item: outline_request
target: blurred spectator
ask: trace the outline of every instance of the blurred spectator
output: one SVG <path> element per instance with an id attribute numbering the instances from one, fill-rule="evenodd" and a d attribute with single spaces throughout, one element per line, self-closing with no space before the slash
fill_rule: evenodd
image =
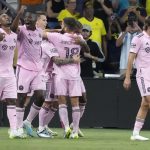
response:
<path id="1" fill-rule="evenodd" d="M 83 25 L 82 34 L 83 37 L 86 41 L 90 49 L 90 51 L 91 55 L 95 57 L 95 58 L 97 57 L 99 58 L 98 62 L 96 62 L 93 60 L 89 58 L 83 57 L 85 56 L 81 54 L 81 56 L 83 56 L 82 60 L 84 61 L 81 64 L 81 77 L 94 77 L 94 75 L 93 71 L 99 72 L 99 63 L 104 61 L 105 59 L 105 57 L 103 53 L 99 47 L 96 42 L 95 42 L 88 38 L 91 36 L 92 32 L 92 30 L 90 26 L 88 25 Z"/>
<path id="2" fill-rule="evenodd" d="M 19 5 L 19 9 L 21 5 L 26 5 L 27 7 L 28 8 L 24 11 L 27 11 L 39 13 L 45 13 L 46 4 L 45 3 L 46 0 L 36 0 L 32 1 L 28 0 L 18 0 L 20 1 Z"/>
<path id="3" fill-rule="evenodd" d="M 47 16 L 48 26 L 50 29 L 58 28 L 59 24 L 58 19 L 57 20 L 58 15 L 62 9 L 63 11 L 64 7 L 65 9 L 64 0 L 48 0 L 46 6 L 47 6 L 46 9 Z"/>
<path id="4" fill-rule="evenodd" d="M 127 27 L 126 25 L 126 30 L 120 34 L 119 38 L 117 39 L 116 44 L 117 47 L 122 46 L 121 49 L 120 65 L 120 69 L 126 69 L 127 65 L 127 63 L 129 52 L 131 41 L 134 36 L 138 34 L 142 31 L 138 24 L 137 19 L 133 21 L 130 20 L 130 16 L 128 19 Z"/>
<path id="5" fill-rule="evenodd" d="M 90 36 L 90 40 L 91 39 L 96 42 L 97 42 L 100 47 L 102 47 L 102 49 L 106 58 L 107 54 L 106 43 L 106 30 L 104 24 L 102 20 L 95 17 L 94 16 L 94 10 L 92 5 L 86 5 L 88 6 L 84 6 L 83 13 L 83 17 L 78 20 L 83 24 L 86 24 L 90 26 L 92 29 L 92 35 Z"/>
<path id="6" fill-rule="evenodd" d="M 120 33 L 122 32 L 121 29 L 119 22 L 117 18 L 117 17 L 112 15 L 112 17 L 111 15 L 108 19 L 109 25 L 107 36 L 107 47 L 108 53 L 107 62 L 105 67 L 107 67 L 104 69 L 109 70 L 117 71 L 119 68 L 120 59 L 121 47 L 117 47 L 116 45 L 116 41 L 118 38 Z"/>
<path id="7" fill-rule="evenodd" d="M 122 10 L 127 9 L 129 5 L 128 0 L 110 0 L 112 3 L 113 8 L 115 12 L 119 15 Z"/>
<path id="8" fill-rule="evenodd" d="M 65 17 L 69 17 L 78 18 L 79 14 L 77 14 L 75 10 L 76 8 L 76 0 L 67 0 L 66 7 L 63 11 L 62 9 L 57 18 L 59 22 L 63 22 L 62 21 Z"/>
<path id="9" fill-rule="evenodd" d="M 149 17 L 150 13 L 150 0 L 140 0 L 141 7 L 142 5 L 145 9 L 146 7 L 147 14 Z"/>
<path id="10" fill-rule="evenodd" d="M 100 19 L 102 19 L 106 28 L 106 32 L 108 29 L 108 19 L 107 21 L 108 15 L 109 17 L 112 13 L 113 15 L 113 11 L 111 2 L 108 0 L 93 0 L 94 12 L 94 16 Z"/>
<path id="11" fill-rule="evenodd" d="M 120 20 L 121 24 L 125 24 L 128 19 L 128 15 L 129 17 L 131 13 L 132 16 L 133 13 L 137 16 L 139 23 L 138 23 L 140 27 L 142 27 L 144 23 L 145 18 L 147 15 L 146 11 L 144 7 L 139 7 L 138 2 L 137 0 L 129 0 L 129 6 L 128 8 L 121 11 L 119 16 L 120 18 Z"/>
<path id="12" fill-rule="evenodd" d="M 12 8 L 13 6 L 13 10 L 14 8 L 17 12 L 18 8 L 19 4 L 18 6 L 19 2 L 19 0 L 6 0 L 6 1 Z"/>

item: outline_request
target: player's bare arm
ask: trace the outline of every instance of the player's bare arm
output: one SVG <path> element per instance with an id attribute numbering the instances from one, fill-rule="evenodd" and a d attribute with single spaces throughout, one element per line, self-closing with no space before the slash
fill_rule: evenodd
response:
<path id="1" fill-rule="evenodd" d="M 17 14 L 17 15 L 13 21 L 11 27 L 12 31 L 17 32 L 19 30 L 18 27 L 20 19 L 23 14 L 25 9 L 26 9 L 26 6 L 22 5 L 20 9 Z"/>
<path id="2" fill-rule="evenodd" d="M 58 57 L 53 57 L 52 59 L 55 64 L 59 66 L 69 64 L 76 63 L 80 63 L 80 56 L 79 55 L 75 55 L 71 58 L 65 58 L 65 59 Z"/>
<path id="3" fill-rule="evenodd" d="M 130 79 L 132 68 L 133 62 L 136 57 L 136 54 L 131 52 L 129 54 L 127 68 L 125 78 L 123 85 L 126 90 L 128 90 L 131 86 L 131 79 Z"/>

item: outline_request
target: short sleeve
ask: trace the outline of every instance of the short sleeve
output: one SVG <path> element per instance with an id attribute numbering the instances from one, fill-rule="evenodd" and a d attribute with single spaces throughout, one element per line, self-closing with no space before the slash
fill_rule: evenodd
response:
<path id="1" fill-rule="evenodd" d="M 130 49 L 130 52 L 137 53 L 138 53 L 138 52 L 141 47 L 141 41 L 139 37 L 137 36 L 136 36 L 132 39 Z"/>

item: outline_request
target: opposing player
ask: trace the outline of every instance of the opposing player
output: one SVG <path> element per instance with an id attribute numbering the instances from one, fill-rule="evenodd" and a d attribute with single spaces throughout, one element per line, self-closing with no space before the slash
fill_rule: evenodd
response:
<path id="1" fill-rule="evenodd" d="M 131 140 L 136 140 L 145 141 L 150 139 L 139 135 L 139 133 L 142 128 L 144 124 L 145 119 L 148 111 L 150 107 L 150 66 L 149 67 L 150 63 L 150 16 L 148 16 L 145 20 L 144 31 L 140 34 L 134 37 L 131 43 L 131 47 L 129 56 L 128 60 L 128 64 L 127 68 L 126 75 L 123 86 L 124 86 L 125 89 L 129 89 L 131 85 L 131 81 L 130 76 L 132 68 L 133 61 L 135 60 L 137 70 L 136 79 L 138 85 L 142 98 L 142 100 L 140 108 L 136 117 L 135 125 L 134 126 L 133 135 L 131 136 Z"/>
<path id="2" fill-rule="evenodd" d="M 9 139 L 10 138 L 20 137 L 19 136 L 18 132 L 17 134 L 16 117 L 16 105 L 17 93 L 17 89 L 16 80 L 13 67 L 13 63 L 14 51 L 16 47 L 17 39 L 17 34 L 11 31 L 10 27 L 11 23 L 10 17 L 6 14 L 1 14 L 0 17 L 0 98 L 1 100 L 5 100 L 7 105 L 7 116 L 9 121 L 10 127 Z"/>

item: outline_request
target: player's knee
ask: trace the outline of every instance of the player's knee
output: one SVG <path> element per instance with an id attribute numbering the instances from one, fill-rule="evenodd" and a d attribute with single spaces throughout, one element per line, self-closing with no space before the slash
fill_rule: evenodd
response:
<path id="1" fill-rule="evenodd" d="M 16 99 L 6 99 L 7 106 L 8 105 L 16 105 Z"/>
<path id="2" fill-rule="evenodd" d="M 24 108 L 24 105 L 26 100 L 27 94 L 25 93 L 20 93 L 19 92 L 18 97 L 16 101 L 16 106 L 19 107 Z"/>
<path id="3" fill-rule="evenodd" d="M 149 109 L 149 103 L 147 101 L 143 101 L 141 104 L 141 108 L 144 109 Z"/>
<path id="4" fill-rule="evenodd" d="M 38 90 L 40 91 L 35 91 L 33 97 L 34 95 L 34 104 L 38 106 L 39 107 L 41 107 L 43 104 L 45 99 L 44 96 L 44 91 Z"/>
<path id="5" fill-rule="evenodd" d="M 53 100 L 52 104 L 51 108 L 52 107 L 56 109 L 58 109 L 58 101 L 54 101 Z"/>
<path id="6" fill-rule="evenodd" d="M 84 104 L 86 105 L 87 101 L 87 98 L 86 93 L 82 93 L 82 95 L 83 96 L 79 97 L 79 103 Z"/>
<path id="7" fill-rule="evenodd" d="M 43 107 L 50 108 L 52 104 L 50 103 L 52 102 L 47 102 L 45 101 L 42 106 Z"/>

